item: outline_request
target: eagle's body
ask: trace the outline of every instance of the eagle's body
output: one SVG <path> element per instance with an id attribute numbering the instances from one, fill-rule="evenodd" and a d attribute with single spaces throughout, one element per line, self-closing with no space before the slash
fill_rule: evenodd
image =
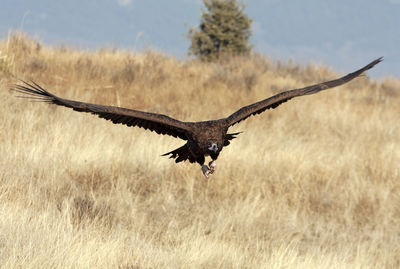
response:
<path id="1" fill-rule="evenodd" d="M 197 162 L 202 165 L 205 162 L 204 157 L 210 155 L 213 160 L 217 159 L 219 153 L 222 149 L 225 144 L 229 143 L 229 135 L 227 135 L 227 128 L 224 119 L 220 120 L 206 121 L 194 123 L 188 123 L 188 128 L 190 132 L 187 137 L 187 143 L 182 147 L 168 153 L 164 154 L 165 155 L 172 154 L 171 158 L 175 155 L 177 156 L 176 163 L 187 159 L 191 162 Z M 216 144 L 215 150 L 209 149 L 212 145 L 212 144 Z"/>
<path id="2" fill-rule="evenodd" d="M 171 155 L 170 158 L 174 158 L 177 163 L 188 159 L 191 163 L 198 162 L 202 167 L 202 171 L 207 178 L 209 173 L 213 173 L 216 165 L 215 161 L 218 157 L 224 146 L 226 146 L 230 144 L 229 140 L 233 140 L 238 133 L 227 134 L 227 119 L 219 119 L 221 120 L 216 120 L 197 122 L 188 122 L 188 129 L 191 130 L 187 138 L 187 143 L 181 147 L 172 151 L 162 155 L 162 156 Z M 211 171 L 204 164 L 206 156 L 210 156 L 213 161 L 209 162 Z"/>
<path id="3" fill-rule="evenodd" d="M 379 58 L 362 68 L 354 72 L 340 78 L 306 87 L 283 92 L 253 104 L 243 107 L 228 117 L 216 120 L 197 122 L 185 122 L 174 119 L 166 115 L 110 106 L 106 106 L 75 101 L 61 98 L 45 90 L 34 82 L 23 85 L 16 85 L 14 90 L 30 96 L 30 98 L 71 108 L 76 111 L 83 112 L 88 112 L 97 115 L 102 118 L 109 120 L 116 124 L 120 123 L 129 126 L 136 126 L 151 130 L 159 134 L 163 134 L 186 140 L 186 144 L 174 150 L 163 155 L 170 155 L 170 158 L 174 158 L 176 163 L 187 160 L 192 163 L 197 162 L 202 166 L 203 173 L 206 177 L 215 170 L 216 160 L 223 147 L 229 145 L 231 140 L 240 133 L 235 133 L 227 134 L 229 127 L 253 115 L 259 114 L 268 109 L 273 109 L 285 102 L 295 97 L 299 96 L 312 94 L 341 85 L 359 76 L 365 71 L 371 68 L 383 59 Z M 209 164 L 210 167 L 204 165 L 206 156 L 210 156 L 212 160 Z"/>

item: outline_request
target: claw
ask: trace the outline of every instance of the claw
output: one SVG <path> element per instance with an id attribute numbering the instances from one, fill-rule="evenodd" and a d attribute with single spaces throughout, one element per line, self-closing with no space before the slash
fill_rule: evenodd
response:
<path id="1" fill-rule="evenodd" d="M 201 169 L 203 173 L 203 174 L 207 179 L 209 178 L 210 170 L 208 166 L 206 165 L 202 165 Z"/>
<path id="2" fill-rule="evenodd" d="M 210 174 L 213 174 L 215 171 L 216 166 L 216 162 L 214 160 L 209 162 L 209 166 L 203 164 L 201 168 L 202 171 L 204 176 L 208 179 Z"/>
<path id="3" fill-rule="evenodd" d="M 215 160 L 211 161 L 209 163 L 209 173 L 211 174 L 215 172 L 216 168 L 216 164 Z"/>

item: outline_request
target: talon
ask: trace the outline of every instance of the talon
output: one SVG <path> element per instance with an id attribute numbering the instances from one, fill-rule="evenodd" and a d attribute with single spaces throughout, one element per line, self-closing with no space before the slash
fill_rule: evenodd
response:
<path id="1" fill-rule="evenodd" d="M 216 168 L 216 164 L 215 160 L 209 162 L 209 168 L 210 166 L 209 170 L 210 175 L 211 174 L 215 172 Z"/>
<path id="2" fill-rule="evenodd" d="M 204 165 L 202 165 L 201 169 L 203 173 L 203 174 L 208 180 L 210 172 L 210 168 L 208 166 Z"/>

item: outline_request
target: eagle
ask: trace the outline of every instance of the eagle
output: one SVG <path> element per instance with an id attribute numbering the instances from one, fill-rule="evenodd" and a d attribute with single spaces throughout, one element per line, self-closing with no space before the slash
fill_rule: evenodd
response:
<path id="1" fill-rule="evenodd" d="M 216 171 L 216 161 L 222 149 L 230 144 L 231 140 L 237 137 L 240 132 L 232 133 L 228 133 L 228 129 L 232 126 L 248 118 L 253 115 L 259 114 L 269 109 L 273 109 L 295 97 L 306 95 L 314 94 L 318 92 L 342 85 L 352 80 L 382 61 L 384 57 L 380 57 L 358 70 L 336 79 L 302 88 L 285 91 L 263 100 L 243 107 L 227 117 L 220 119 L 196 122 L 187 122 L 178 120 L 163 114 L 154 113 L 113 106 L 107 106 L 77 101 L 61 98 L 46 90 L 36 83 L 32 81 L 28 83 L 22 80 L 11 89 L 23 94 L 27 98 L 70 108 L 79 112 L 85 112 L 94 114 L 101 118 L 108 120 L 115 124 L 123 124 L 130 127 L 135 126 L 150 130 L 159 134 L 172 136 L 187 141 L 184 145 L 180 147 L 162 155 L 163 156 L 170 156 L 177 163 L 188 160 L 191 163 L 196 163 L 200 164 L 203 175 L 207 178 Z M 205 156 L 211 156 L 211 161 L 205 166 Z"/>

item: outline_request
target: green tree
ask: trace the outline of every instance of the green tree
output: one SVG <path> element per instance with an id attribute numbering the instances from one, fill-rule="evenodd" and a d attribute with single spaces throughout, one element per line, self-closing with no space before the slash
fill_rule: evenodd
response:
<path id="1" fill-rule="evenodd" d="M 230 54 L 248 54 L 251 49 L 251 45 L 249 44 L 249 40 L 251 33 L 251 25 L 252 21 L 243 11 L 246 6 L 242 3 L 238 4 L 236 0 L 202 0 L 207 10 L 202 12 L 201 17 L 201 21 L 199 29 L 191 28 L 188 36 L 191 41 L 190 53 L 206 60 L 214 60 L 219 58 L 223 55 Z"/>

